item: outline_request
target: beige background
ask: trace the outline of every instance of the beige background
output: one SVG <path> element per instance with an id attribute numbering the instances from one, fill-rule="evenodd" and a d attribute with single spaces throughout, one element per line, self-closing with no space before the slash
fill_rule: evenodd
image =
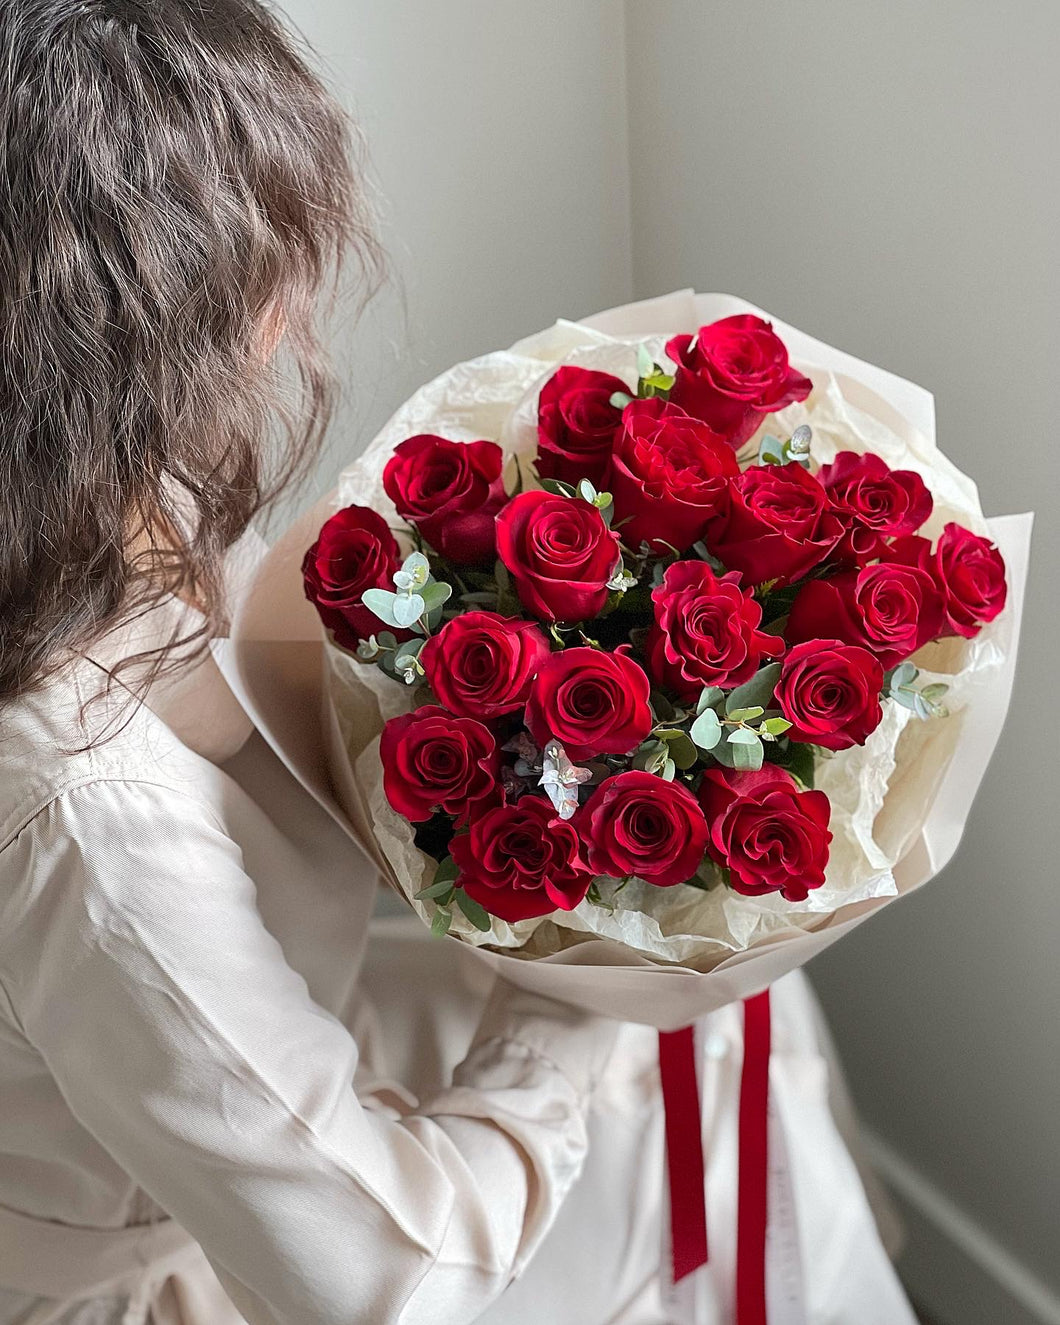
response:
<path id="1" fill-rule="evenodd" d="M 414 386 L 454 361 L 500 346 L 553 320 L 681 286 L 737 292 L 825 340 L 922 383 L 936 393 L 941 446 L 979 482 L 988 514 L 1036 508 L 1039 520 L 1021 669 L 1009 724 L 957 860 L 928 890 L 866 926 L 812 967 L 884 1171 L 901 1196 L 913 1237 L 903 1267 L 919 1298 L 951 1325 L 1060 1321 L 1060 895 L 1050 822 L 1059 812 L 1052 698 L 1058 622 L 1049 576 L 1058 559 L 1055 406 L 1060 321 L 1059 6 L 1050 0 L 767 4 L 641 3 L 597 0 L 286 0 L 288 12 L 326 56 L 335 84 L 363 121 L 384 203 L 384 233 L 400 288 L 388 290 L 356 332 L 341 326 L 336 339 L 350 396 L 318 478 L 319 491 Z"/>

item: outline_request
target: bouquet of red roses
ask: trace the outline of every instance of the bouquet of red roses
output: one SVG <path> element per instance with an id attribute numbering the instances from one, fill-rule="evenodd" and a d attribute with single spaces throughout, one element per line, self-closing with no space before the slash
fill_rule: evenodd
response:
<path id="1" fill-rule="evenodd" d="M 328 630 L 342 747 L 352 755 L 354 788 L 386 872 L 435 930 L 520 957 L 551 957 L 596 936 L 653 960 L 703 971 L 763 940 L 814 928 L 840 906 L 895 894 L 894 867 L 911 832 L 886 821 L 885 800 L 900 763 L 929 789 L 954 747 L 948 696 L 965 708 L 975 681 L 999 666 L 1001 650 L 976 639 L 1006 606 L 1005 561 L 985 529 L 971 486 L 921 440 L 895 435 L 893 419 L 859 412 L 837 376 L 794 368 L 784 341 L 765 317 L 742 311 L 672 337 L 576 337 L 561 323 L 562 361 L 545 366 L 543 338 L 450 371 L 406 406 L 346 480 L 348 491 L 381 489 L 385 499 L 341 507 L 304 557 L 305 588 Z M 366 712 L 378 728 L 378 745 L 362 738 Z"/>
<path id="2" fill-rule="evenodd" d="M 668 1158 L 667 1246 L 674 1320 L 683 1314 L 707 1252 L 695 1023 L 702 1015 L 744 999 L 739 1099 L 735 1316 L 742 1324 L 766 1319 L 766 1222 L 776 1257 L 794 1246 L 788 1200 L 769 1214 L 773 1143 L 814 1178 L 812 1198 L 827 1207 L 831 1178 L 813 1165 L 814 1138 L 782 1120 L 811 1106 L 781 1061 L 770 1070 L 770 984 L 939 871 L 952 856 L 1008 710 L 1031 518 L 984 519 L 975 486 L 936 449 L 931 395 L 730 297 L 684 291 L 555 327 L 441 374 L 405 403 L 342 478 L 338 502 L 310 548 L 300 525 L 269 553 L 235 627 L 238 685 L 273 745 L 332 813 L 344 818 L 380 871 L 425 922 L 523 988 L 658 1030 Z M 272 637 L 302 631 L 294 610 L 278 608 L 297 564 L 324 626 L 324 763 L 305 709 L 318 690 L 304 679 L 315 641 Z"/>

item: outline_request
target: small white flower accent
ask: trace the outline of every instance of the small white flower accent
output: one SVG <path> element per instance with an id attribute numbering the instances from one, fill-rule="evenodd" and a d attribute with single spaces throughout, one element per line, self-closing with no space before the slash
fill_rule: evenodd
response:
<path id="1" fill-rule="evenodd" d="M 620 565 L 607 583 L 607 588 L 613 591 L 626 593 L 637 585 L 637 577 Z"/>
<path id="2" fill-rule="evenodd" d="M 562 745 L 553 739 L 544 748 L 544 767 L 540 781 L 561 819 L 570 819 L 578 808 L 578 787 L 592 778 L 592 770 L 574 765 L 567 756 Z"/>

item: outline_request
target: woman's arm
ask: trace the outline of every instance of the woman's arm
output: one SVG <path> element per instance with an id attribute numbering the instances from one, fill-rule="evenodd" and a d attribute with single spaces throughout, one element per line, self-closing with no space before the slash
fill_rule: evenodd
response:
<path id="1" fill-rule="evenodd" d="M 334 1325 L 470 1321 L 501 1291 L 540 1241 L 581 1165 L 586 1145 L 583 1111 L 586 1094 L 611 1050 L 614 1025 L 512 990 L 496 995 L 453 1086 L 416 1114 L 399 1120 L 360 1104 L 351 1086 L 358 1052 L 345 1027 L 316 1004 L 261 921 L 239 851 L 198 801 L 149 782 L 100 782 L 66 792 L 44 810 L 0 856 L 0 863 L 27 887 L 17 925 L 0 944 L 0 962 L 22 1030 L 42 1054 L 75 1115 L 129 1173 L 201 1243 L 237 1306 L 256 1325 Z"/>

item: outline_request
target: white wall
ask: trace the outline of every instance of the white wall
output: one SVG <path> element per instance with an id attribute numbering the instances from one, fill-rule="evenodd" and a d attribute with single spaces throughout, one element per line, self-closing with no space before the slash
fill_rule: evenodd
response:
<path id="1" fill-rule="evenodd" d="M 408 295 L 407 335 L 392 294 L 354 337 L 340 335 L 353 397 L 319 477 L 322 489 L 396 404 L 436 370 L 565 316 L 683 285 L 737 292 L 811 332 L 927 385 L 936 394 L 941 445 L 978 482 L 989 514 L 1037 508 L 1039 523 L 1022 664 L 1010 721 L 962 850 L 943 878 L 839 945 L 813 968 L 864 1113 L 917 1207 L 908 1273 L 946 1325 L 1059 1320 L 1060 1196 L 1060 894 L 1049 817 L 1058 811 L 1052 681 L 1059 642 L 1049 577 L 1058 560 L 1055 404 L 1060 328 L 1060 160 L 1058 156 L 1060 9 L 1052 0 L 890 0 L 804 0 L 800 5 L 571 0 L 287 0 L 287 8 L 325 55 L 361 114 L 388 209 L 385 238 Z M 948 1236 L 972 1251 L 974 1266 L 943 1245 Z"/>
<path id="2" fill-rule="evenodd" d="M 534 0 L 399 0 L 287 0 L 283 8 L 327 62 L 336 92 L 356 113 L 368 139 L 371 169 L 383 199 L 383 234 L 395 280 L 353 334 L 345 327 L 336 348 L 349 380 L 348 401 L 318 475 L 320 492 L 412 390 L 453 363 L 508 344 L 562 316 L 576 317 L 630 298 L 632 278 L 622 5 L 619 0 Z"/>

